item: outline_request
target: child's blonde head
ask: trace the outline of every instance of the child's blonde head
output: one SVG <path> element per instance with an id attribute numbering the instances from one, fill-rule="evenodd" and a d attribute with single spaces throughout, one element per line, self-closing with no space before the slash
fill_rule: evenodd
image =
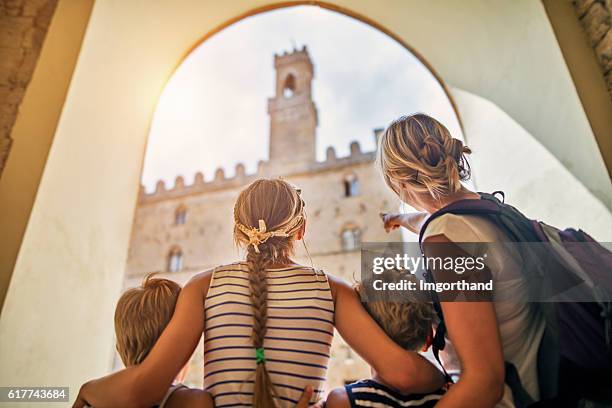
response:
<path id="1" fill-rule="evenodd" d="M 139 364 L 144 360 L 171 319 L 181 287 L 171 280 L 153 277 L 154 273 L 146 275 L 140 287 L 129 289 L 123 293 L 117 304 L 114 320 L 117 343 L 117 350 L 125 366 L 131 366 Z"/>
<path id="2" fill-rule="evenodd" d="M 436 318 L 435 311 L 431 303 L 420 300 L 412 299 L 408 299 L 404 302 L 396 302 L 380 300 L 363 301 L 364 283 L 360 281 L 355 288 L 357 292 L 361 295 L 362 303 L 364 307 L 370 315 L 392 340 L 406 350 L 411 351 L 418 351 L 424 346 L 432 329 L 432 325 Z"/>

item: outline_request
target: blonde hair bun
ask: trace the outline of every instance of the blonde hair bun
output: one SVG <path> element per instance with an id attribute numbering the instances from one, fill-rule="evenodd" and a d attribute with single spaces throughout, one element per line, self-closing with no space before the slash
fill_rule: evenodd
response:
<path id="1" fill-rule="evenodd" d="M 471 149 L 463 144 L 461 140 L 452 137 L 447 128 L 435 119 L 425 114 L 419 113 L 413 115 L 400 117 L 391 123 L 380 138 L 378 152 L 378 161 L 387 184 L 393 189 L 392 180 L 406 184 L 416 192 L 427 192 L 435 198 L 457 192 L 461 187 L 461 182 L 470 178 L 471 174 L 470 167 L 466 155 L 471 153 Z"/>

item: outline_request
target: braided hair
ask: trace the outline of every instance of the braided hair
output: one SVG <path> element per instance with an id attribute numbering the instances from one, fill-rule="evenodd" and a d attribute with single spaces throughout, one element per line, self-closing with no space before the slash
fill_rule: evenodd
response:
<path id="1" fill-rule="evenodd" d="M 270 377 L 266 365 L 264 347 L 264 341 L 267 330 L 268 307 L 268 287 L 266 279 L 266 272 L 270 265 L 278 263 L 289 263 L 293 247 L 293 236 L 304 226 L 304 203 L 299 194 L 298 190 L 285 181 L 278 179 L 258 179 L 241 192 L 234 207 L 234 238 L 237 244 L 247 247 L 246 259 L 249 270 L 250 297 L 253 311 L 253 324 L 252 343 L 255 353 L 257 366 L 255 375 L 254 392 L 252 405 L 256 408 L 268 408 L 277 407 L 274 397 L 278 396 Z"/>

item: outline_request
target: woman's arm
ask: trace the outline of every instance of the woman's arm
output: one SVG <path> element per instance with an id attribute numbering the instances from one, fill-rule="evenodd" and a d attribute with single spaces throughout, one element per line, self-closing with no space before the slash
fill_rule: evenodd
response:
<path id="1" fill-rule="evenodd" d="M 204 329 L 204 307 L 203 303 L 208 289 L 212 272 L 207 272 L 195 276 L 181 291 L 171 320 L 149 354 L 141 364 L 125 369 L 104 377 L 86 383 L 82 386 L 76 401 L 73 407 L 82 407 L 86 404 L 99 408 L 108 407 L 148 407 L 160 402 L 175 377 L 190 358 L 198 343 Z"/>
<path id="2" fill-rule="evenodd" d="M 427 219 L 429 215 L 428 213 L 420 212 L 413 212 L 409 213 L 380 213 L 384 226 L 385 230 L 387 233 L 400 227 L 404 227 L 414 233 L 419 234 L 421 227 Z"/>
<path id="3" fill-rule="evenodd" d="M 441 305 L 448 334 L 462 366 L 460 380 L 454 385 L 449 390 L 436 406 L 441 408 L 469 406 L 473 408 L 492 407 L 502 398 L 504 386 L 504 362 L 497 320 L 493 304 L 489 302 L 441 302 Z M 448 244 L 441 247 L 448 249 L 451 242 L 443 235 L 436 235 L 425 240 L 425 252 L 428 253 L 427 244 Z"/>
<path id="4" fill-rule="evenodd" d="M 440 371 L 416 352 L 410 352 L 405 350 L 390 339 L 369 315 L 363 307 L 357 294 L 347 283 L 338 278 L 329 276 L 335 303 L 335 325 L 342 338 L 390 385 L 403 392 L 426 393 L 434 391 L 443 385 L 444 379 Z"/>

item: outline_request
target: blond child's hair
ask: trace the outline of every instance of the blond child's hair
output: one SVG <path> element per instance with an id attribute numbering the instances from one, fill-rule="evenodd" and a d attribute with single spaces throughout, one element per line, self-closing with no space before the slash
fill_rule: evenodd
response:
<path id="1" fill-rule="evenodd" d="M 123 362 L 126 367 L 139 364 L 144 360 L 167 325 L 172 317 L 181 288 L 179 284 L 171 280 L 153 277 L 156 273 L 149 273 L 139 287 L 129 289 L 123 293 L 117 304 L 114 319 L 117 342 L 117 350 Z"/>
<path id="2" fill-rule="evenodd" d="M 413 191 L 421 193 L 429 193 L 434 199 L 457 192 L 461 187 L 461 182 L 470 178 L 470 167 L 466 157 L 472 151 L 460 140 L 452 137 L 447 128 L 437 120 L 425 114 L 419 113 L 407 116 L 403 116 L 395 120 L 389 125 L 380 138 L 379 143 L 377 160 L 387 185 L 395 191 L 392 181 L 403 183 Z"/>
<path id="3" fill-rule="evenodd" d="M 428 337 L 432 330 L 432 326 L 436 320 L 436 315 L 432 304 L 423 300 L 413 299 L 407 299 L 403 302 L 399 302 L 379 300 L 374 300 L 366 301 L 366 297 L 363 295 L 365 290 L 363 282 L 359 282 L 355 285 L 355 289 L 362 299 L 362 304 L 368 313 L 393 341 L 406 350 L 411 351 L 420 351 L 426 343 Z"/>
<path id="4" fill-rule="evenodd" d="M 278 406 L 273 397 L 278 395 L 267 370 L 263 346 L 267 328 L 267 318 L 268 286 L 266 280 L 266 269 L 276 263 L 288 263 L 293 250 L 294 236 L 303 228 L 305 221 L 304 203 L 298 189 L 282 179 L 259 179 L 252 183 L 240 193 L 234 207 L 234 238 L 237 244 L 246 247 L 247 253 L 246 259 L 249 270 L 250 297 L 253 311 L 253 326 L 252 343 L 257 359 L 252 406 L 256 408 L 270 408 Z"/>

